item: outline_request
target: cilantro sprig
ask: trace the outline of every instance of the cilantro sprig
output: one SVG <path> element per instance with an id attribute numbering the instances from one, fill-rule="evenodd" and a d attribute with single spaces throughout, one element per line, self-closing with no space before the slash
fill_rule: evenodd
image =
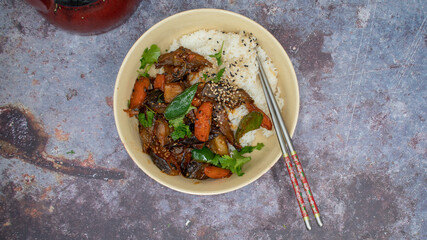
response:
<path id="1" fill-rule="evenodd" d="M 174 129 L 174 130 L 170 135 L 171 137 L 174 141 L 180 138 L 185 138 L 185 136 L 186 136 L 190 137 L 192 134 L 189 128 L 189 126 L 184 123 L 183 118 L 176 118 L 178 119 L 170 120 L 169 123 Z"/>
<path id="2" fill-rule="evenodd" d="M 216 58 L 218 66 L 220 66 L 222 63 L 222 58 L 221 60 L 223 50 L 224 42 L 222 42 L 222 45 L 220 51 L 217 53 L 209 55 L 209 57 L 211 57 Z"/>
<path id="3" fill-rule="evenodd" d="M 186 136 L 191 137 L 192 135 L 191 131 L 189 127 L 189 126 L 184 123 L 184 118 L 186 114 L 190 111 L 197 108 L 194 108 L 196 107 L 190 105 L 190 106 L 186 113 L 179 117 L 171 120 L 169 120 L 169 125 L 173 127 L 174 130 L 173 131 L 170 135 L 171 137 L 174 141 L 180 138 L 185 138 Z"/>
<path id="4" fill-rule="evenodd" d="M 157 60 L 161 54 L 160 48 L 157 45 L 153 44 L 150 47 L 145 49 L 140 60 L 141 63 L 140 68 L 140 69 L 144 70 L 142 72 L 140 71 L 141 76 L 149 77 L 148 76 L 148 72 L 152 65 L 157 62 Z"/>
<path id="5" fill-rule="evenodd" d="M 229 169 L 232 173 L 236 173 L 239 177 L 243 175 L 242 168 L 243 165 L 251 160 L 251 157 L 244 156 L 244 154 L 253 152 L 255 150 L 260 150 L 264 147 L 264 143 L 259 143 L 255 146 L 247 146 L 242 148 L 241 151 L 234 150 L 231 155 L 225 155 L 221 156 L 217 154 L 212 153 L 206 146 L 201 149 L 192 149 L 192 158 L 204 162 L 209 163 L 220 168 Z"/>
<path id="6" fill-rule="evenodd" d="M 147 114 L 141 113 L 138 114 L 138 119 L 142 126 L 147 127 L 145 128 L 150 127 L 153 125 L 154 112 L 150 110 L 149 110 L 145 113 Z"/>

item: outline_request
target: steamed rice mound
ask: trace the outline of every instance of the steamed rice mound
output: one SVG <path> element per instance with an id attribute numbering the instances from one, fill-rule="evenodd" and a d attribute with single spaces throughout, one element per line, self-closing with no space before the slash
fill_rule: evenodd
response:
<path id="1" fill-rule="evenodd" d="M 265 70 L 272 89 L 276 97 L 279 107 L 282 108 L 284 104 L 283 100 L 280 96 L 280 91 L 277 87 L 277 71 L 271 60 L 264 51 L 258 44 L 255 37 L 251 34 L 244 31 L 237 33 L 227 33 L 215 30 L 202 30 L 183 36 L 173 42 L 168 51 L 173 51 L 182 46 L 202 55 L 214 65 L 209 69 L 205 69 L 192 79 L 196 81 L 205 74 L 209 76 L 214 76 L 220 69 L 225 67 L 225 71 L 222 79 L 230 82 L 245 90 L 253 99 L 258 107 L 267 114 L 269 114 L 261 83 L 257 80 L 258 74 L 258 64 L 256 60 L 257 52 Z M 230 111 L 228 113 L 232 128 L 235 132 L 238 126 L 240 121 L 248 112 L 244 104 L 238 108 Z M 267 137 L 272 135 L 274 131 L 269 131 L 261 127 L 260 129 L 246 133 L 240 140 L 242 146 L 252 145 L 256 134 L 259 130 Z M 224 41 L 222 57 L 223 63 L 219 67 L 215 58 L 208 56 L 219 52 Z"/>

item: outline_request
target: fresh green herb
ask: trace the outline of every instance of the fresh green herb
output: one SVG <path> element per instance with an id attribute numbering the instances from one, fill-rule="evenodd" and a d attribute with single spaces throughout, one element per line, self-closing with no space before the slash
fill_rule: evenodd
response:
<path id="1" fill-rule="evenodd" d="M 139 70 L 140 76 L 141 76 L 149 78 L 147 77 L 149 77 L 148 70 L 144 72 L 140 72 Z"/>
<path id="2" fill-rule="evenodd" d="M 214 159 L 215 155 L 210 149 L 205 146 L 201 149 L 193 149 L 192 152 L 192 158 L 198 160 L 206 162 L 211 161 Z"/>
<path id="3" fill-rule="evenodd" d="M 140 69 L 144 69 L 146 66 L 154 63 L 157 62 L 158 57 L 161 55 L 160 50 L 160 48 L 156 45 L 154 44 L 149 47 L 151 48 L 146 48 L 144 51 L 140 60 L 141 64 Z"/>
<path id="4" fill-rule="evenodd" d="M 127 107 L 128 105 L 128 110 L 130 106 L 130 100 L 129 98 L 127 105 L 128 103 Z"/>
<path id="5" fill-rule="evenodd" d="M 203 74 L 203 79 L 206 80 L 207 80 L 208 77 L 206 73 Z"/>
<path id="6" fill-rule="evenodd" d="M 192 158 L 200 161 L 209 163 L 215 166 L 231 170 L 232 173 L 236 173 L 239 177 L 243 175 L 242 168 L 243 165 L 251 160 L 251 157 L 246 157 L 242 155 L 246 153 L 250 153 L 255 150 L 260 150 L 264 145 L 263 143 L 259 143 L 255 146 L 248 146 L 243 148 L 240 152 L 236 150 L 232 152 L 231 156 L 227 155 L 221 156 L 212 152 L 206 146 L 201 149 L 192 149 Z"/>
<path id="7" fill-rule="evenodd" d="M 174 131 L 170 134 L 171 137 L 174 141 L 181 138 L 185 138 L 186 136 L 191 137 L 192 134 L 190 130 L 188 125 L 187 125 L 181 120 L 182 121 L 177 121 L 171 120 L 170 122 L 173 127 L 174 127 Z"/>
<path id="8" fill-rule="evenodd" d="M 221 79 L 225 70 L 225 68 L 221 68 L 223 69 L 220 69 L 218 73 L 217 73 L 215 78 L 211 80 L 215 83 L 218 83 Z"/>
<path id="9" fill-rule="evenodd" d="M 173 132 L 171 132 L 170 136 L 174 141 L 180 138 L 185 138 L 186 136 L 191 137 L 192 135 L 191 131 L 189 128 L 189 126 L 184 123 L 184 118 L 186 114 L 190 111 L 197 108 L 194 108 L 196 107 L 190 105 L 190 106 L 186 113 L 179 117 L 171 120 L 169 120 L 169 125 L 173 127 L 174 128 Z"/>
<path id="10" fill-rule="evenodd" d="M 185 115 L 188 111 L 191 105 L 191 103 L 196 93 L 198 85 L 198 83 L 197 83 L 192 86 L 188 88 L 183 92 L 174 98 L 167 108 L 166 109 L 164 113 L 165 118 L 168 120 L 174 119 Z"/>
<path id="11" fill-rule="evenodd" d="M 284 228 L 286 229 L 286 228 L 285 224 L 282 225 L 283 227 Z"/>
<path id="12" fill-rule="evenodd" d="M 147 127 L 151 127 L 153 124 L 154 112 L 150 111 L 147 111 L 146 114 L 142 113 L 139 113 L 138 115 L 138 119 L 142 126 Z"/>
<path id="13" fill-rule="evenodd" d="M 72 151 L 66 152 L 66 154 L 75 154 L 74 150 L 70 150 Z"/>
<path id="14" fill-rule="evenodd" d="M 248 114 L 242 118 L 236 131 L 235 138 L 238 144 L 240 139 L 245 133 L 257 129 L 261 126 L 263 116 L 261 113 L 254 111 Z"/>
<path id="15" fill-rule="evenodd" d="M 222 156 L 219 160 L 220 163 L 222 167 L 231 170 L 234 174 L 235 172 L 238 176 L 242 176 L 244 174 L 241 169 L 243 165 L 251 160 L 251 157 L 245 157 L 235 153 L 239 153 L 235 150 L 234 149 L 232 157 L 228 156 L 229 155 Z"/>
<path id="16" fill-rule="evenodd" d="M 157 62 L 158 57 L 161 55 L 160 48 L 156 45 L 154 44 L 149 47 L 151 48 L 146 48 L 143 53 L 141 58 L 140 61 L 141 62 L 140 69 L 144 69 L 143 70 L 140 74 L 142 76 L 148 77 L 148 72 L 152 65 L 156 62 Z"/>
<path id="17" fill-rule="evenodd" d="M 223 50 L 224 42 L 222 42 L 222 44 L 221 48 L 219 52 L 211 55 L 209 55 L 209 57 L 213 57 L 216 58 L 218 66 L 220 66 L 222 63 L 222 58 L 221 60 Z"/>
<path id="18" fill-rule="evenodd" d="M 255 146 L 246 146 L 242 148 L 239 152 L 239 154 L 251 153 L 255 150 L 261 150 L 264 146 L 264 144 L 263 143 L 259 143 Z"/>

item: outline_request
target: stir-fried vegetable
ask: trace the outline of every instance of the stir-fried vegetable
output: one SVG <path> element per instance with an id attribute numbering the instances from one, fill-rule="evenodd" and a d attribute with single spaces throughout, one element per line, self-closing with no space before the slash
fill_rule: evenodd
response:
<path id="1" fill-rule="evenodd" d="M 215 153 L 219 155 L 228 155 L 229 153 L 229 149 L 227 144 L 227 140 L 225 136 L 221 134 L 209 141 L 209 148 Z"/>
<path id="2" fill-rule="evenodd" d="M 148 78 L 144 77 L 139 77 L 136 81 L 134 85 L 133 91 L 130 100 L 129 109 L 133 109 L 141 107 L 143 102 L 144 101 L 147 94 L 146 93 L 146 89 L 148 89 L 150 82 Z"/>
<path id="3" fill-rule="evenodd" d="M 141 58 L 141 75 L 136 81 L 126 112 L 131 116 L 136 116 L 139 121 L 139 133 L 141 137 L 142 148 L 144 152 L 150 154 L 154 164 L 162 171 L 170 175 L 176 175 L 181 174 L 186 177 L 203 180 L 209 178 L 222 178 L 229 177 L 233 172 L 239 176 L 243 175 L 242 166 L 252 159 L 244 154 L 263 148 L 263 143 L 253 147 L 242 147 L 239 142 L 240 138 L 245 134 L 262 126 L 271 129 L 271 122 L 265 114 L 257 108 L 252 98 L 244 90 L 231 85 L 226 81 L 221 81 L 226 68 L 221 68 L 214 77 L 208 78 L 206 72 L 197 84 L 190 85 L 192 81 L 196 80 L 203 68 L 212 66 L 212 64 L 202 56 L 184 47 L 180 47 L 174 51 L 160 55 L 160 50 L 155 44 L 145 50 Z M 235 109 L 241 105 L 245 103 L 250 113 L 241 120 L 235 136 L 228 118 L 227 109 Z M 155 78 L 149 76 L 148 71 L 155 62 L 156 68 L 163 68 L 162 74 L 157 74 Z M 217 61 L 219 67 L 222 63 L 223 42 L 220 51 L 212 55 Z M 237 149 L 230 152 L 229 145 Z"/>
<path id="4" fill-rule="evenodd" d="M 192 158 L 204 162 L 209 163 L 215 166 L 222 168 L 229 169 L 232 173 L 236 173 L 239 177 L 243 175 L 242 168 L 243 164 L 244 164 L 251 160 L 251 157 L 246 157 L 242 154 L 254 152 L 252 151 L 256 150 L 261 150 L 265 144 L 259 143 L 255 146 L 249 146 L 245 147 L 240 151 L 234 150 L 231 156 L 225 155 L 221 156 L 212 152 L 209 148 L 205 147 L 201 149 L 192 149 Z"/>
<path id="5" fill-rule="evenodd" d="M 180 83 L 166 83 L 164 87 L 164 99 L 166 103 L 171 103 L 174 98 L 184 91 L 184 90 Z"/>
<path id="6" fill-rule="evenodd" d="M 209 162 L 213 160 L 215 156 L 215 155 L 209 148 L 205 147 L 201 148 L 203 149 L 193 149 L 192 152 L 192 158 L 198 160 L 206 162 Z"/>
<path id="7" fill-rule="evenodd" d="M 161 89 L 159 90 L 164 91 L 165 85 L 165 75 L 161 74 L 157 74 L 154 82 L 154 88 L 157 89 Z"/>
<path id="8" fill-rule="evenodd" d="M 242 118 L 236 131 L 235 138 L 238 143 L 239 143 L 240 138 L 246 133 L 250 131 L 258 129 L 261 125 L 263 117 L 261 113 L 254 111 L 255 112 L 251 112 L 244 117 Z"/>
<path id="9" fill-rule="evenodd" d="M 252 103 L 247 102 L 246 104 L 247 110 L 251 112 L 255 111 L 260 113 L 263 115 L 262 124 L 261 122 L 261 127 L 266 128 L 268 130 L 272 130 L 272 123 L 269 117 L 261 110 Z"/>
<path id="10" fill-rule="evenodd" d="M 231 171 L 227 169 L 221 168 L 214 166 L 206 166 L 204 170 L 204 173 L 209 177 L 215 179 L 225 178 L 231 176 L 232 172 Z"/>
<path id="11" fill-rule="evenodd" d="M 198 83 L 196 83 L 174 98 L 172 102 L 170 104 L 166 109 L 164 114 L 165 118 L 169 120 L 177 118 L 182 116 L 187 112 L 196 93 L 197 89 Z"/>
<path id="12" fill-rule="evenodd" d="M 208 140 L 211 127 L 211 121 L 212 117 L 213 105 L 211 102 L 204 102 L 197 110 L 195 116 L 196 116 L 195 123 L 195 131 L 194 133 L 197 139 L 203 142 L 209 141 Z"/>

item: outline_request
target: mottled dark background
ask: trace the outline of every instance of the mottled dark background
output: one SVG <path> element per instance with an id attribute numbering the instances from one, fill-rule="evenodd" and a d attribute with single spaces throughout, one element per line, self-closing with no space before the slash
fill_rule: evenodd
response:
<path id="1" fill-rule="evenodd" d="M 143 1 L 133 16 L 122 26 L 105 34 L 87 37 L 69 34 L 49 24 L 21 0 L 0 0 L 0 107 L 12 105 L 26 112 L 46 136 L 44 145 L 27 156 L 0 156 L 0 239 L 427 239 L 426 215 L 427 103 L 427 46 L 425 1 L 333 1 L 329 0 L 307 1 L 239 1 Z M 310 233 L 305 230 L 283 161 L 279 162 L 259 180 L 237 191 L 217 196 L 192 196 L 165 188 L 140 171 L 127 154 L 121 143 L 115 128 L 112 105 L 113 88 L 119 67 L 128 50 L 141 34 L 154 24 L 171 15 L 185 10 L 204 7 L 227 9 L 252 18 L 274 34 L 283 46 L 293 62 L 299 82 L 301 106 L 294 142 L 307 174 L 325 224 L 321 230 L 312 220 L 313 229 Z M 75 160 L 90 169 L 105 169 L 106 174 L 125 173 L 125 179 L 106 181 L 75 176 L 35 166 L 40 150 L 45 155 L 66 161 Z"/>

